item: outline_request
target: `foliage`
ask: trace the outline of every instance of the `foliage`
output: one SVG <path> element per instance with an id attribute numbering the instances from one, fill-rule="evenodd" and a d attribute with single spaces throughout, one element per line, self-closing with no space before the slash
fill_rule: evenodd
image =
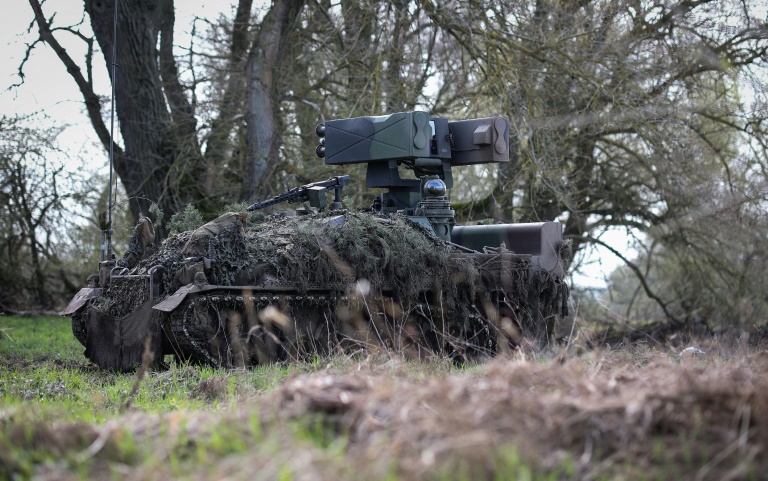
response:
<path id="1" fill-rule="evenodd" d="M 234 203 L 225 205 L 216 215 L 220 216 L 230 212 L 248 212 L 246 220 L 246 230 L 252 230 L 257 228 L 258 224 L 264 220 L 266 216 L 262 211 L 247 211 L 247 209 L 251 203 L 243 202 Z"/>
<path id="2" fill-rule="evenodd" d="M 635 274 L 627 267 L 618 268 L 610 277 L 607 301 L 630 320 L 655 320 L 670 315 L 689 328 L 713 331 L 734 327 L 750 332 L 762 325 L 768 311 L 764 294 L 768 288 L 768 278 L 766 278 L 768 241 L 765 237 L 766 228 L 764 212 L 744 205 L 722 211 L 711 203 L 683 225 L 655 230 L 648 249 L 631 262 L 642 271 L 642 279 L 656 298 L 651 299 Z"/>
<path id="3" fill-rule="evenodd" d="M 744 211 L 756 212 L 768 197 L 766 134 L 766 26 L 759 3 L 725 0 L 636 2 L 547 0 L 534 2 L 427 2 L 429 17 L 448 31 L 470 55 L 469 67 L 476 76 L 470 110 L 489 111 L 500 108 L 510 117 L 518 144 L 518 159 L 501 169 L 492 201 L 498 217 L 533 220 L 561 219 L 577 253 L 588 244 L 603 245 L 600 234 L 612 229 L 627 229 L 688 260 L 676 263 L 675 276 L 701 283 L 700 292 L 720 292 L 719 297 L 739 298 L 746 294 L 737 278 L 747 270 L 735 266 L 714 277 L 700 274 L 710 264 L 714 273 L 722 270 L 721 255 L 753 244 L 764 245 L 758 228 L 739 228 L 749 224 Z M 678 323 L 697 306 L 680 310 L 670 303 L 681 303 L 661 283 L 654 286 L 640 279 L 644 295 L 659 304 L 662 315 Z M 739 234 L 739 241 L 702 228 L 706 224 L 736 227 L 719 231 Z M 615 251 L 640 278 L 643 274 L 624 253 Z M 747 275 L 746 284 L 762 285 Z"/>
<path id="4" fill-rule="evenodd" d="M 163 225 L 165 220 L 165 214 L 155 202 L 149 208 L 149 212 L 159 225 Z"/>
<path id="5" fill-rule="evenodd" d="M 183 211 L 175 213 L 171 218 L 168 224 L 168 229 L 169 233 L 173 234 L 190 230 L 193 230 L 203 225 L 204 221 L 202 215 L 192 204 L 188 204 Z"/>
<path id="6" fill-rule="evenodd" d="M 88 192 L 77 177 L 65 170 L 62 160 L 63 154 L 56 145 L 57 130 L 45 131 L 33 126 L 34 119 L 3 116 L 0 120 L 0 226 L 0 310 L 25 309 L 51 309 L 57 302 L 62 291 L 67 292 L 71 284 L 63 267 L 58 247 L 67 233 L 67 216 L 74 214 L 77 204 L 87 198 Z"/>
<path id="7" fill-rule="evenodd" d="M 107 180 L 100 175 L 72 169 L 66 165 L 73 160 L 59 148 L 58 139 L 60 129 L 47 130 L 36 127 L 36 117 L 1 117 L 0 125 L 0 311 L 31 311 L 38 312 L 62 307 L 82 287 L 87 276 L 95 271 L 99 258 L 99 239 L 101 235 L 96 212 L 106 213 L 109 201 Z M 121 199 L 115 205 L 112 218 L 113 250 L 118 252 L 125 248 L 132 226 L 128 220 L 124 203 Z"/>

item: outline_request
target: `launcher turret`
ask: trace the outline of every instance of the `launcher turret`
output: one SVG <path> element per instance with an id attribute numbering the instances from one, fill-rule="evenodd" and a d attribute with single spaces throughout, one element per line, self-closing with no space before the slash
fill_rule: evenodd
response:
<path id="1" fill-rule="evenodd" d="M 385 193 L 379 195 L 376 207 L 385 213 L 413 209 L 425 198 L 422 189 L 425 177 L 435 176 L 444 182 L 446 188 L 453 188 L 452 167 L 467 165 L 508 162 L 510 158 L 509 137 L 509 121 L 503 117 L 492 117 L 450 122 L 446 119 L 431 118 L 427 112 L 414 111 L 381 116 L 371 116 L 333 120 L 318 125 L 316 132 L 321 139 L 315 153 L 329 165 L 340 165 L 360 163 L 367 163 L 366 187 L 388 189 Z M 401 166 L 413 171 L 415 178 L 402 179 L 398 170 Z"/>

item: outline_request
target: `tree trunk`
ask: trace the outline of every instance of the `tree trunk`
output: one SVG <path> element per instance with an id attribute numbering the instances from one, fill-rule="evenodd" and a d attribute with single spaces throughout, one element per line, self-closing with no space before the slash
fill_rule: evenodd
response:
<path id="1" fill-rule="evenodd" d="M 175 67 L 167 38 L 163 47 L 166 86 L 173 87 L 168 93 L 168 104 L 175 108 L 174 115 L 182 122 L 176 127 L 167 106 L 158 55 L 158 39 L 161 29 L 173 29 L 173 20 L 167 18 L 167 12 L 173 11 L 173 0 L 137 0 L 119 3 L 117 27 L 117 48 L 115 88 L 116 111 L 124 144 L 124 151 L 114 159 L 114 167 L 131 200 L 130 207 L 136 221 L 143 212 L 146 216 L 151 202 L 156 202 L 167 217 L 179 211 L 191 197 L 186 191 L 190 190 L 184 175 L 194 169 L 194 160 L 197 156 L 193 145 L 194 117 L 183 106 L 185 99 L 175 75 Z M 115 41 L 113 33 L 114 0 L 85 0 L 85 9 L 91 19 L 91 24 L 111 75 L 113 45 Z M 159 234 L 164 237 L 165 232 L 160 230 Z"/>
<path id="2" fill-rule="evenodd" d="M 347 59 L 347 102 L 350 111 L 344 113 L 351 117 L 362 115 L 372 115 L 378 113 L 375 104 L 375 100 L 371 102 L 372 93 L 374 89 L 370 86 L 374 51 L 372 47 L 372 35 L 375 19 L 374 11 L 362 9 L 359 0 L 341 0 L 342 11 L 344 20 L 343 31 L 344 33 L 342 51 Z"/>
<path id="3" fill-rule="evenodd" d="M 388 65 L 385 76 L 386 94 L 386 104 L 385 113 L 390 113 L 402 111 L 406 109 L 406 96 L 403 75 L 405 49 L 404 38 L 407 28 L 407 3 L 403 2 L 402 6 L 394 11 L 395 21 L 393 32 L 393 37 L 388 43 L 388 52 L 387 59 Z"/>
<path id="4" fill-rule="evenodd" d="M 276 76 L 281 50 L 281 44 L 285 42 L 291 26 L 299 12 L 304 0 L 276 0 L 263 20 L 258 34 L 253 44 L 249 55 L 247 69 L 247 115 L 246 162 L 241 190 L 241 201 L 252 202 L 258 197 L 266 197 L 273 192 L 271 178 L 278 159 L 281 136 L 279 125 L 278 80 Z"/>
<path id="5" fill-rule="evenodd" d="M 212 121 L 211 132 L 206 145 L 205 156 L 208 167 L 208 174 L 204 180 L 206 195 L 212 195 L 217 186 L 215 180 L 224 161 L 227 157 L 227 153 L 233 150 L 232 142 L 230 136 L 233 129 L 242 122 L 236 121 L 244 113 L 243 102 L 245 90 L 245 69 L 247 58 L 249 25 L 253 0 L 239 0 L 238 6 L 233 24 L 233 28 L 227 70 L 228 79 L 218 112 L 218 116 Z"/>

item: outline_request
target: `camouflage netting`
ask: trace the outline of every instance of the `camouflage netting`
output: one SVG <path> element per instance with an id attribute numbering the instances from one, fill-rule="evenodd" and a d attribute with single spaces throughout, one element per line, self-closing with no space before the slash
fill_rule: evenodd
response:
<path id="1" fill-rule="evenodd" d="M 304 220 L 297 218 L 284 220 L 285 224 L 277 229 L 267 224 L 249 234 L 249 250 L 259 261 L 271 264 L 280 278 L 298 286 L 299 290 L 328 286 L 345 291 L 351 282 L 363 278 L 370 282 L 375 292 L 390 291 L 398 301 L 406 303 L 414 300 L 424 290 L 442 290 L 447 307 L 452 309 L 470 303 L 474 297 L 475 282 L 479 274 L 470 259 L 451 256 L 451 252 L 434 239 L 427 236 L 401 216 L 381 217 L 368 214 L 348 213 L 340 225 L 328 227 L 336 218 L 332 216 Z"/>
<path id="2" fill-rule="evenodd" d="M 403 302 L 411 301 L 425 289 L 443 290 L 446 307 L 453 308 L 472 303 L 479 274 L 470 258 L 453 256 L 436 238 L 430 238 L 401 216 L 381 217 L 359 213 L 346 213 L 343 222 L 335 215 L 289 217 L 274 215 L 245 230 L 243 214 L 229 213 L 198 229 L 171 236 L 150 256 L 140 261 L 134 273 L 146 273 L 151 266 L 161 265 L 165 267 L 164 286 L 166 292 L 172 292 L 193 280 L 195 273 L 203 270 L 205 261 L 199 258 L 214 259 L 206 273 L 208 283 L 218 285 L 253 285 L 271 277 L 286 285 L 294 286 L 302 294 L 311 288 L 333 290 L 343 295 L 357 279 L 367 279 L 376 292 L 388 291 Z M 113 300 L 107 313 L 117 316 L 124 315 L 147 300 L 147 289 L 137 288 L 142 281 L 122 280 L 110 288 L 108 295 Z"/>
<path id="3" fill-rule="evenodd" d="M 278 286 L 301 295 L 322 290 L 335 299 L 349 294 L 359 280 L 367 280 L 373 297 L 391 299 L 405 318 L 414 307 L 427 305 L 432 328 L 461 336 L 488 329 L 487 323 L 499 325 L 505 316 L 534 333 L 544 321 L 562 313 L 568 293 L 564 282 L 547 273 L 531 274 L 531 258 L 501 248 L 481 254 L 465 253 L 449 246 L 403 216 L 382 216 L 365 213 L 333 213 L 291 217 L 274 215 L 247 224 L 247 213 L 229 213 L 195 230 L 172 235 L 159 246 L 147 246 L 134 242 L 144 252 L 129 251 L 119 264 L 126 268 L 121 274 L 133 276 L 147 274 L 152 267 L 162 270 L 162 291 L 167 295 L 192 282 L 222 286 Z M 119 327 L 122 319 L 133 318 L 150 305 L 148 277 L 127 277 L 114 280 L 105 295 L 92 301 L 88 308 Z M 161 320 L 154 315 L 146 317 L 141 332 L 155 332 Z M 296 327 L 308 313 L 298 307 L 292 309 Z M 113 354 L 107 364 L 119 366 L 121 361 Z M 134 362 L 142 356 L 134 352 L 129 358 Z M 326 306 L 323 312 L 333 312 L 337 306 Z M 128 342 L 116 335 L 115 342 Z M 209 321 L 219 325 L 221 318 Z"/>

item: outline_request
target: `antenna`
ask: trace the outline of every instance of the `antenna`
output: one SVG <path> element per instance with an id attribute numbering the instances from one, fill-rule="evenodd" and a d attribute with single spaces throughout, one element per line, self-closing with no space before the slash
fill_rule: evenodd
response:
<path id="1" fill-rule="evenodd" d="M 112 212 L 116 199 L 116 189 L 113 189 L 113 184 L 114 144 L 115 146 L 114 133 L 115 114 L 116 70 L 117 66 L 116 59 L 118 0 L 114 0 L 112 61 L 111 70 L 112 87 L 111 100 L 111 116 L 110 137 L 109 160 L 109 185 L 108 212 L 105 220 L 103 214 L 99 216 L 101 231 L 101 238 L 99 272 L 99 284 L 101 288 L 107 288 L 111 280 L 112 270 L 116 264 L 113 259 L 112 246 Z"/>
<path id="2" fill-rule="evenodd" d="M 114 143 L 115 103 L 116 81 L 117 81 L 116 72 L 117 65 L 116 60 L 117 30 L 118 4 L 118 0 L 115 0 L 113 16 L 113 37 L 111 75 L 112 82 L 111 101 L 110 149 L 109 154 L 109 190 L 108 213 L 108 226 L 105 232 L 107 245 L 106 259 L 101 260 L 111 261 L 112 257 L 112 212 L 116 199 L 116 189 L 113 189 Z"/>

